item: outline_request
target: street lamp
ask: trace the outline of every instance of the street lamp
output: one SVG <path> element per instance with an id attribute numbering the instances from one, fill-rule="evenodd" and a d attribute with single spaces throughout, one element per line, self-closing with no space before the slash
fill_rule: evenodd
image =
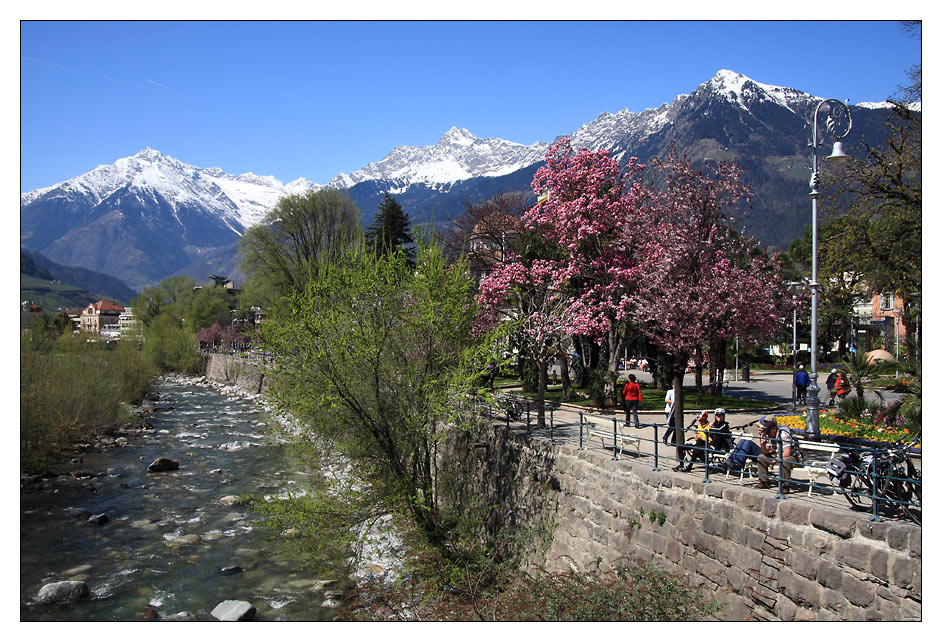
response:
<path id="1" fill-rule="evenodd" d="M 817 383 L 817 309 L 818 295 L 817 268 L 817 203 L 819 182 L 818 171 L 818 115 L 824 107 L 827 114 L 824 124 L 826 133 L 830 133 L 835 139 L 831 155 L 824 160 L 840 163 L 850 159 L 843 151 L 841 140 L 845 138 L 851 129 L 851 114 L 846 104 L 836 99 L 824 99 L 815 107 L 812 126 L 812 171 L 810 185 L 810 196 L 812 200 L 812 274 L 810 286 L 811 290 L 810 384 L 808 388 L 808 409 L 806 425 L 806 438 L 813 440 L 820 440 L 819 417 L 820 401 L 818 397 L 820 389 Z"/>
<path id="2" fill-rule="evenodd" d="M 797 360 L 797 297 L 805 286 L 804 282 L 787 282 L 788 292 L 792 295 L 793 307 L 793 349 L 792 356 L 793 366 L 792 389 L 792 407 L 793 412 L 797 410 L 797 390 L 796 386 Z"/>

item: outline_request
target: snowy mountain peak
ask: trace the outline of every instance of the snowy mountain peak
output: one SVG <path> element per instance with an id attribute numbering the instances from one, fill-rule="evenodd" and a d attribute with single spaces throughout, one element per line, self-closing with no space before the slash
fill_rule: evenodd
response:
<path id="1" fill-rule="evenodd" d="M 709 90 L 748 110 L 752 104 L 759 102 L 773 102 L 795 113 L 800 113 L 806 110 L 809 103 L 814 100 L 820 100 L 815 97 L 794 89 L 759 83 L 744 75 L 730 70 L 722 69 L 715 74 L 711 80 L 699 87 L 702 89 Z"/>
<path id="2" fill-rule="evenodd" d="M 145 147 L 131 158 L 140 159 L 146 161 L 157 161 L 163 157 L 160 152 L 149 147 Z"/>
<path id="3" fill-rule="evenodd" d="M 467 147 L 472 145 L 480 139 L 466 129 L 458 128 L 453 126 L 445 133 L 439 141 L 437 145 L 454 145 Z"/>

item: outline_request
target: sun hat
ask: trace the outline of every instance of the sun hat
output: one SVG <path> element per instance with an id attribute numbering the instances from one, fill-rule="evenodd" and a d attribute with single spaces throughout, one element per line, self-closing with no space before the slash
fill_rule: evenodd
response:
<path id="1" fill-rule="evenodd" d="M 775 417 L 766 415 L 762 417 L 759 421 L 764 425 L 768 427 L 773 427 L 777 426 L 777 422 Z"/>

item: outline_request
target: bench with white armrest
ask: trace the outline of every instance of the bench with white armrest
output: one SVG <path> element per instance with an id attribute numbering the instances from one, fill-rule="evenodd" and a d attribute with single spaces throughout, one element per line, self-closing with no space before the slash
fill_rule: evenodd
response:
<path id="1" fill-rule="evenodd" d="M 604 449 L 606 440 L 610 441 L 614 447 L 617 444 L 618 449 L 623 450 L 629 445 L 635 448 L 637 456 L 640 456 L 640 438 L 627 435 L 620 432 L 616 435 L 615 430 L 617 420 L 613 419 L 583 415 L 582 418 L 582 424 L 587 435 L 587 439 L 596 438 L 600 440 Z"/>
<path id="2" fill-rule="evenodd" d="M 841 448 L 837 444 L 818 442 L 812 442 L 800 439 L 798 448 L 802 451 L 817 451 L 835 455 Z M 802 465 L 807 471 L 809 479 L 808 488 L 808 493 L 811 497 L 813 487 L 821 477 L 827 477 L 827 471 L 824 467 L 811 464 L 803 463 Z M 748 462 L 740 471 L 740 482 L 747 471 L 756 476 L 757 473 L 754 462 Z M 759 438 L 744 431 L 732 434 L 735 440 L 746 439 L 755 441 Z M 770 474 L 778 462 L 773 460 L 768 462 Z M 726 478 L 728 479 L 731 470 L 727 469 Z"/>

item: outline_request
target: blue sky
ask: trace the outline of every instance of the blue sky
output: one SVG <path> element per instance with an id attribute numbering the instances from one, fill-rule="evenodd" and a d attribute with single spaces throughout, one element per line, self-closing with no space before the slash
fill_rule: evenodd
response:
<path id="1" fill-rule="evenodd" d="M 198 167 L 217 166 L 228 172 L 272 175 L 286 183 L 301 176 L 322 184 L 340 172 L 353 172 L 399 145 L 431 146 L 451 126 L 465 127 L 480 137 L 496 137 L 527 144 L 570 132 L 604 111 L 644 110 L 690 92 L 725 67 L 767 84 L 787 86 L 821 96 L 860 102 L 884 100 L 906 81 L 905 69 L 921 62 L 921 41 L 907 36 L 894 21 L 812 22 L 789 21 L 465 22 L 26 22 L 20 22 L 20 138 L 21 192 L 51 185 L 150 147 Z M 836 42 L 846 48 L 831 54 L 825 49 Z"/>

